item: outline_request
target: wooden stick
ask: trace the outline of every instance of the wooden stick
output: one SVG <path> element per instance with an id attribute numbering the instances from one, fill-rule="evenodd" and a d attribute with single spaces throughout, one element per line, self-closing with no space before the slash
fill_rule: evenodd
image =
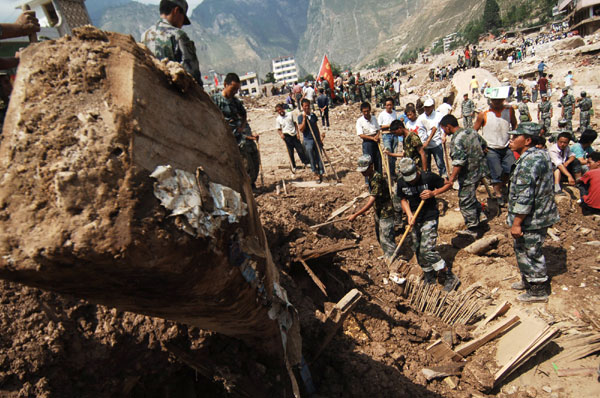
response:
<path id="1" fill-rule="evenodd" d="M 340 222 L 344 221 L 348 221 L 344 218 L 339 219 L 325 222 L 320 224 L 315 225 L 308 227 L 311 229 L 317 229 L 324 226 L 329 225 Z"/>
<path id="2" fill-rule="evenodd" d="M 259 160 L 259 167 L 261 182 L 261 186 L 265 187 L 264 186 L 264 179 L 263 172 L 261 155 L 260 150 L 260 145 L 258 140 L 256 140 L 257 149 Z"/>
<path id="3" fill-rule="evenodd" d="M 320 141 L 317 141 L 317 140 L 309 120 L 305 121 L 307 123 L 312 135 L 318 150 L 319 156 L 320 154 L 320 159 L 323 164 L 325 163 L 323 160 L 323 155 L 324 155 L 328 162 L 338 183 L 341 182 L 340 178 L 339 178 L 335 169 L 325 150 L 324 146 L 319 144 Z"/>
<path id="4" fill-rule="evenodd" d="M 332 212 L 327 221 L 329 221 L 342 214 L 352 207 L 358 200 L 363 199 L 369 196 L 369 192 L 363 192 L 362 194 L 356 197 L 349 202 L 348 203 Z"/>
<path id="5" fill-rule="evenodd" d="M 491 321 L 500 316 L 501 316 L 507 312 L 511 308 L 511 304 L 507 301 L 505 301 L 499 305 L 482 323 L 478 328 L 479 329 L 483 328 L 485 326 Z"/>
<path id="6" fill-rule="evenodd" d="M 285 195 L 288 195 L 287 187 L 286 186 L 285 179 L 282 179 L 283 188 Z"/>
<path id="7" fill-rule="evenodd" d="M 425 203 L 425 200 L 421 200 L 421 201 L 416 211 L 413 216 L 413 224 L 409 225 L 402 237 L 400 242 L 397 246 L 394 253 L 390 259 L 389 258 L 388 266 L 389 268 L 393 264 L 401 248 L 404 241 L 414 226 L 414 224 L 423 207 Z"/>
<path id="8" fill-rule="evenodd" d="M 37 43 L 38 41 L 37 33 L 35 32 L 32 33 L 28 35 L 29 41 L 31 43 Z M 28 5 L 24 5 L 20 8 L 22 8 L 23 12 L 30 11 L 31 11 L 31 7 Z M 35 12 L 33 12 L 34 17 L 35 16 Z"/>
<path id="9" fill-rule="evenodd" d="M 299 260 L 304 267 L 306 271 L 317 286 L 323 293 L 326 296 L 328 296 L 325 285 L 320 280 L 314 273 L 303 259 L 299 259 Z"/>
<path id="10" fill-rule="evenodd" d="M 393 197 L 392 181 L 391 174 L 389 167 L 389 163 L 387 155 L 384 154 L 380 140 L 379 142 L 377 142 L 379 150 L 383 168 L 385 172 L 387 175 L 387 179 L 390 196 L 391 197 Z"/>

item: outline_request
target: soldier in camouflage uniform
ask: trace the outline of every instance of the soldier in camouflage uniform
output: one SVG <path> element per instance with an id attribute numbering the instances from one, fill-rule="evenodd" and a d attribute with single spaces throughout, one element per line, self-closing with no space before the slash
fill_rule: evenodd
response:
<path id="1" fill-rule="evenodd" d="M 463 128 L 473 128 L 473 118 L 475 111 L 475 106 L 473 101 L 468 97 L 468 93 L 465 93 L 461 108 L 462 112 L 463 122 Z"/>
<path id="2" fill-rule="evenodd" d="M 576 103 L 575 99 L 572 95 L 568 93 L 568 88 L 564 87 L 562 91 L 564 95 L 560 98 L 559 103 L 562 108 L 562 119 L 567 120 L 567 126 L 566 126 L 568 130 L 573 131 L 572 123 L 572 119 L 575 111 L 575 103 Z"/>
<path id="3" fill-rule="evenodd" d="M 375 227 L 377 238 L 382 248 L 386 261 L 390 259 L 393 255 L 395 250 L 394 223 L 395 213 L 391 199 L 387 181 L 380 172 L 375 171 L 372 159 L 370 155 L 363 155 L 359 158 L 357 171 L 363 174 L 368 180 L 370 194 L 369 199 L 362 209 L 348 217 L 348 220 L 352 222 L 359 216 L 365 213 L 372 207 L 374 208 Z"/>
<path id="4" fill-rule="evenodd" d="M 356 74 L 357 90 L 357 96 L 358 100 L 362 103 L 367 101 L 367 95 L 365 83 L 365 79 L 360 76 L 360 72 Z"/>
<path id="5" fill-rule="evenodd" d="M 255 183 L 259 173 L 260 161 L 260 157 L 256 143 L 258 140 L 258 135 L 252 133 L 247 121 L 247 113 L 241 101 L 235 97 L 241 86 L 240 80 L 238 75 L 234 73 L 229 73 L 224 80 L 224 88 L 222 92 L 214 94 L 212 98 L 214 103 L 218 106 L 230 127 L 238 145 L 244 164 L 246 170 L 251 180 L 252 187 L 256 188 Z"/>
<path id="6" fill-rule="evenodd" d="M 411 158 L 402 158 L 399 163 L 399 169 L 401 176 L 398 180 L 396 196 L 400 199 L 402 208 L 407 216 L 409 224 L 413 226 L 411 233 L 413 250 L 424 273 L 424 282 L 429 283 L 435 283 L 436 273 L 439 278 L 444 280 L 444 291 L 450 291 L 458 286 L 459 281 L 441 257 L 437 249 L 439 213 L 436 197 L 450 189 L 451 184 L 443 180 L 439 175 L 429 172 L 420 172 Z M 423 201 L 423 206 L 418 216 L 414 218 L 414 214 Z"/>
<path id="7" fill-rule="evenodd" d="M 584 90 L 581 94 L 581 99 L 578 99 L 576 107 L 580 108 L 580 123 L 579 130 L 581 134 L 585 129 L 590 128 L 590 112 L 593 106 L 591 99 L 587 97 L 587 94 Z"/>
<path id="8" fill-rule="evenodd" d="M 546 302 L 548 298 L 547 287 L 548 279 L 545 261 L 542 251 L 542 247 L 549 227 L 558 221 L 559 217 L 553 193 L 553 177 L 552 166 L 548 152 L 542 149 L 536 148 L 532 138 L 539 135 L 540 126 L 535 123 L 523 123 L 512 133 L 510 148 L 521 155 L 511 176 L 507 222 L 511 229 L 511 234 L 514 239 L 514 249 L 522 278 L 520 282 L 514 283 L 511 287 L 516 290 L 527 290 L 524 294 L 518 295 L 518 300 L 524 302 Z"/>
<path id="9" fill-rule="evenodd" d="M 549 135 L 551 127 L 551 120 L 553 116 L 553 110 L 552 103 L 549 101 L 547 93 L 543 93 L 541 97 L 542 101 L 538 106 L 538 120 L 540 120 L 544 135 Z"/>
<path id="10" fill-rule="evenodd" d="M 182 26 L 191 24 L 187 16 L 188 5 L 185 0 L 162 0 L 160 4 L 160 15 L 161 19 L 153 26 L 144 32 L 142 36 L 142 42 L 159 60 L 166 59 L 180 63 L 187 72 L 191 75 L 201 87 L 203 84 L 199 67 L 199 62 L 197 58 L 195 44 L 181 28 Z"/>
<path id="11" fill-rule="evenodd" d="M 530 113 L 529 108 L 527 104 L 529 102 L 530 98 L 528 94 L 525 94 L 522 101 L 518 106 L 519 116 L 519 123 L 527 122 L 531 122 L 532 119 Z"/>
<path id="12" fill-rule="evenodd" d="M 384 104 L 383 103 L 385 97 L 384 94 L 384 90 L 380 83 L 378 81 L 375 87 L 376 106 L 382 108 L 383 108 Z"/>
<path id="13" fill-rule="evenodd" d="M 352 75 L 352 72 L 349 72 L 349 76 L 347 84 L 347 88 L 349 95 L 350 99 L 353 103 L 356 102 L 356 80 L 355 76 Z"/>
<path id="14" fill-rule="evenodd" d="M 459 186 L 459 206 L 467 228 L 459 233 L 473 238 L 477 238 L 480 225 L 480 216 L 482 211 L 482 207 L 476 196 L 477 188 L 484 175 L 486 161 L 483 149 L 485 142 L 482 137 L 478 135 L 476 131 L 472 129 L 464 129 L 459 127 L 457 119 L 452 115 L 445 115 L 440 122 L 440 126 L 444 131 L 446 135 L 451 135 L 450 153 L 453 169 L 450 178 L 452 184 L 458 180 Z"/>
<path id="15" fill-rule="evenodd" d="M 427 171 L 423 166 L 427 167 L 426 156 L 422 142 L 417 133 L 413 131 L 409 131 L 401 120 L 394 120 L 390 126 L 390 132 L 395 135 L 403 137 L 403 149 L 402 153 L 391 153 L 386 149 L 384 153 L 391 157 L 403 158 L 401 157 L 412 159 L 419 170 Z"/>

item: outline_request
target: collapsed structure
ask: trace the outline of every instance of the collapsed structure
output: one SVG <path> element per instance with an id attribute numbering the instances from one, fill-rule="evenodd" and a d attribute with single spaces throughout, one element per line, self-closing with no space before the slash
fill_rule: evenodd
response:
<path id="1" fill-rule="evenodd" d="M 177 63 L 161 63 L 127 36 L 86 27 L 74 30 L 74 36 L 32 45 L 23 51 L 0 147 L 0 278 L 82 298 L 119 309 L 177 321 L 241 339 L 264 355 L 265 362 L 289 375 L 281 378 L 280 390 L 288 397 L 299 392 L 291 369 L 301 363 L 301 341 L 297 315 L 279 284 L 279 274 L 272 260 L 237 146 L 219 110 Z"/>

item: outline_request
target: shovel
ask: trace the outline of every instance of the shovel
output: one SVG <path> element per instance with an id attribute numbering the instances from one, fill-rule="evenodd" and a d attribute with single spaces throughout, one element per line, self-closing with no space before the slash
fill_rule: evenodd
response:
<path id="1" fill-rule="evenodd" d="M 411 231 L 414 225 L 414 223 L 407 227 L 402 237 L 400 242 L 397 246 L 394 252 L 394 253 L 388 262 L 388 267 L 391 267 L 396 259 L 401 248 L 406 238 Z M 417 221 L 416 220 L 422 209 L 425 203 L 425 200 L 421 200 L 421 201 L 416 211 L 413 216 L 413 220 Z"/>
<path id="2" fill-rule="evenodd" d="M 490 218 L 494 218 L 500 214 L 500 208 L 497 197 L 493 193 L 487 180 L 484 176 L 481 181 L 482 181 L 485 187 L 488 194 L 488 199 L 487 203 L 488 211 Z"/>

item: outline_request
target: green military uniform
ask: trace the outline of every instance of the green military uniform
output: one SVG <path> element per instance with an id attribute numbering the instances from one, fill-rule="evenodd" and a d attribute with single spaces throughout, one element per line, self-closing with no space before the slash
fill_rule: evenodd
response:
<path id="1" fill-rule="evenodd" d="M 375 225 L 377 238 L 381 246 L 386 258 L 391 258 L 395 250 L 394 235 L 394 217 L 395 215 L 393 205 L 391 201 L 390 194 L 387 181 L 381 173 L 375 171 L 374 175 L 369 180 L 370 195 L 375 198 L 374 208 L 375 212 Z"/>
<path id="2" fill-rule="evenodd" d="M 520 123 L 527 122 L 531 122 L 532 119 L 530 114 L 528 105 L 526 103 L 522 102 L 518 104 L 519 118 Z"/>
<path id="3" fill-rule="evenodd" d="M 467 101 L 463 101 L 461 108 L 462 109 L 463 125 L 464 128 L 472 128 L 473 126 L 473 115 L 475 110 L 475 106 L 474 102 L 470 99 L 465 100 Z"/>
<path id="4" fill-rule="evenodd" d="M 202 86 L 203 85 L 195 45 L 194 43 L 183 30 L 172 26 L 166 19 L 161 18 L 154 26 L 145 31 L 142 37 L 142 43 L 153 53 L 155 57 L 161 60 L 165 58 L 172 61 L 180 63 L 185 70 Z"/>
<path id="5" fill-rule="evenodd" d="M 377 84 L 375 87 L 375 89 L 376 103 L 378 107 L 383 107 L 384 105 L 383 100 L 384 102 L 384 90 L 382 86 L 378 83 Z"/>
<path id="6" fill-rule="evenodd" d="M 472 229 L 479 226 L 482 207 L 476 196 L 477 188 L 484 174 L 484 169 L 485 157 L 482 147 L 482 142 L 483 138 L 479 137 L 476 130 L 470 129 L 461 129 L 452 135 L 450 155 L 452 159 L 452 166 L 461 166 L 461 170 L 458 176 L 459 188 L 458 194 L 460 211 L 463 216 L 467 228 Z"/>
<path id="7" fill-rule="evenodd" d="M 404 156 L 413 160 L 416 166 L 422 171 L 423 166 L 421 156 L 419 152 L 419 148 L 423 145 L 421 140 L 417 133 L 411 131 L 405 138 L 403 142 L 403 146 Z"/>
<path id="8" fill-rule="evenodd" d="M 538 109 L 540 113 L 541 125 L 544 127 L 546 136 L 550 133 L 551 125 L 551 114 L 552 106 L 551 101 L 547 100 L 548 101 L 542 102 L 538 105 Z"/>
<path id="9" fill-rule="evenodd" d="M 348 88 L 350 99 L 352 102 L 356 102 L 356 80 L 355 76 L 350 76 L 348 82 Z"/>
<path id="10" fill-rule="evenodd" d="M 243 130 L 240 130 L 247 114 L 242 102 L 237 98 L 227 99 L 220 92 L 213 95 L 213 102 L 218 106 L 229 125 L 236 140 L 247 172 L 250 177 L 252 184 L 254 184 L 259 174 L 260 162 L 260 158 L 256 144 L 254 140 L 249 140 L 244 137 L 251 135 L 251 131 L 247 123 Z"/>
<path id="11" fill-rule="evenodd" d="M 508 203 L 508 209 L 507 224 L 512 227 L 516 215 L 527 215 L 521 225 L 523 236 L 514 240 L 514 248 L 519 268 L 524 279 L 529 283 L 545 283 L 548 279 L 545 261 L 542 251 L 542 247 L 549 227 L 559 220 L 559 216 L 553 193 L 553 170 L 548 151 L 532 147 L 525 151 L 516 163 L 511 179 Z M 536 128 L 534 122 L 518 128 L 523 129 L 533 125 L 532 129 Z M 536 135 L 535 130 L 530 135 Z"/>
<path id="12" fill-rule="evenodd" d="M 572 95 L 568 94 L 564 94 L 559 101 L 563 109 L 563 117 L 567 122 L 567 129 L 572 131 L 573 106 L 575 103 L 575 99 Z"/>
<path id="13" fill-rule="evenodd" d="M 366 82 L 364 86 L 366 95 L 365 100 L 366 101 L 370 102 L 372 98 L 372 85 L 370 81 L 368 82 Z"/>
<path id="14" fill-rule="evenodd" d="M 580 108 L 580 126 L 579 128 L 581 132 L 590 127 L 590 112 L 593 106 L 591 98 L 584 97 L 576 106 L 576 107 Z"/>
<path id="15" fill-rule="evenodd" d="M 358 95 L 360 101 L 363 102 L 367 101 L 367 94 L 366 90 L 365 81 L 363 77 L 360 77 L 357 82 L 359 84 L 358 87 L 358 91 L 357 95 Z"/>
<path id="16" fill-rule="evenodd" d="M 328 81 L 324 79 L 322 81 L 322 87 L 324 90 L 324 92 L 327 96 L 329 99 L 331 96 L 331 89 Z"/>

